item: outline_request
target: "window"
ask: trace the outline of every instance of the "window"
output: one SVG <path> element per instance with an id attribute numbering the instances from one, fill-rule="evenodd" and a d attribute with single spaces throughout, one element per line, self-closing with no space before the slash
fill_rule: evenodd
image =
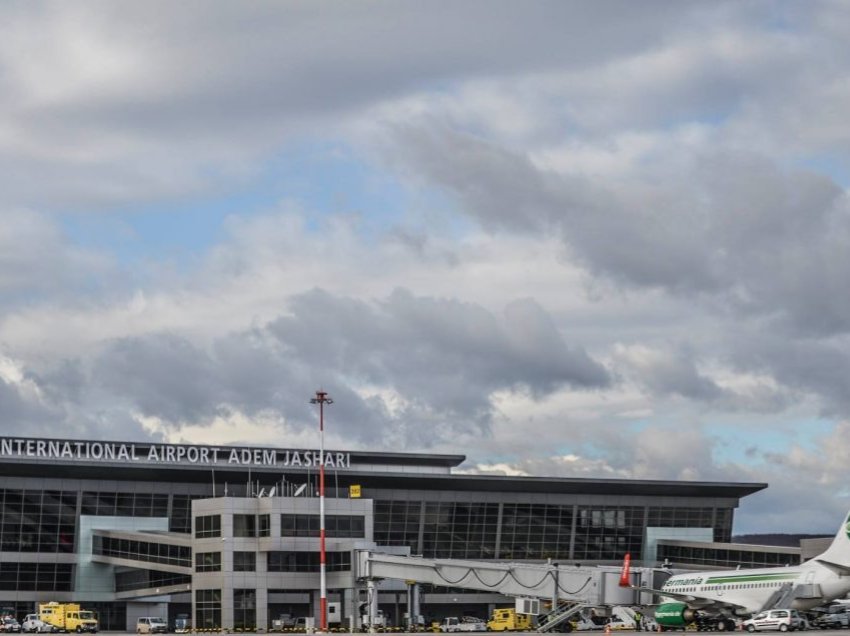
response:
<path id="1" fill-rule="evenodd" d="M 320 568 L 320 557 L 316 552 L 274 551 L 268 553 L 268 564 L 267 568 L 269 572 L 318 572 Z M 327 552 L 326 557 L 326 570 L 331 572 L 351 571 L 351 552 Z"/>
<path id="2" fill-rule="evenodd" d="M 201 629 L 217 629 L 221 627 L 221 589 L 211 589 L 209 590 L 195 590 L 195 596 L 196 604 L 195 623 L 194 627 Z"/>
<path id="3" fill-rule="evenodd" d="M 238 514 L 233 514 L 233 537 L 256 537 L 257 535 L 256 515 Z"/>
<path id="4" fill-rule="evenodd" d="M 247 551 L 235 551 L 233 554 L 233 571 L 238 572 L 252 572 L 256 570 L 256 553 Z"/>
<path id="5" fill-rule="evenodd" d="M 256 629 L 256 591 L 252 589 L 233 589 L 234 628 L 238 631 L 252 631 Z"/>
<path id="6" fill-rule="evenodd" d="M 72 570 L 73 566 L 69 564 L 14 562 L 10 563 L 0 563 L 0 590 L 17 591 L 71 591 Z"/>
<path id="7" fill-rule="evenodd" d="M 187 567 L 191 567 L 191 548 L 187 546 L 178 546 L 148 542 L 95 536 L 92 541 L 92 553 L 100 555 Z"/>
<path id="8" fill-rule="evenodd" d="M 266 537 L 270 536 L 270 515 L 268 514 L 258 515 L 258 536 L 262 537 Z"/>
<path id="9" fill-rule="evenodd" d="M 55 491 L 0 489 L 0 550 L 12 552 L 73 552 L 75 548 L 76 506 L 77 496 L 73 493 Z"/>
<path id="10" fill-rule="evenodd" d="M 326 527 L 326 538 L 365 538 L 365 521 L 363 516 L 335 515 L 325 515 Z M 281 514 L 281 537 L 318 537 L 320 528 L 320 515 L 301 515 Z"/>
<path id="11" fill-rule="evenodd" d="M 200 516 L 195 518 L 195 537 L 200 538 L 221 537 L 221 519 L 220 515 L 209 515 L 207 516 Z"/>
<path id="12" fill-rule="evenodd" d="M 221 552 L 201 552 L 195 554 L 195 572 L 202 572 L 221 571 Z"/>

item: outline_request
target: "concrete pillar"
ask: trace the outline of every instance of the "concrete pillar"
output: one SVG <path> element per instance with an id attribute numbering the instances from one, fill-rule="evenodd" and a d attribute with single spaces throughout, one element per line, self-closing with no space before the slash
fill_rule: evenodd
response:
<path id="1" fill-rule="evenodd" d="M 269 630 L 268 603 L 268 589 L 264 587 L 255 589 L 255 597 L 256 601 L 255 605 L 256 619 L 256 626 L 257 632 L 265 632 Z"/>

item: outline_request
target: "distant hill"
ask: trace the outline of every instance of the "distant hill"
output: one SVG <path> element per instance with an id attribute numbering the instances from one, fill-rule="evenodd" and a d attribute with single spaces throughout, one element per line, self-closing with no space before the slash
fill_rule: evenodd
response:
<path id="1" fill-rule="evenodd" d="M 800 548 L 800 541 L 804 539 L 811 539 L 828 537 L 832 535 L 814 534 L 792 534 L 766 533 L 764 534 L 745 534 L 732 537 L 732 542 L 753 545 L 764 545 Z"/>

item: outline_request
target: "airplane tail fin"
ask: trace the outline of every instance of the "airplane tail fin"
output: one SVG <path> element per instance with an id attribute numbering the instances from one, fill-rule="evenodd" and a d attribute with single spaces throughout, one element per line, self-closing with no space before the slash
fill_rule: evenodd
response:
<path id="1" fill-rule="evenodd" d="M 828 565 L 835 565 L 846 569 L 850 568 L 850 513 L 848 513 L 845 518 L 828 549 L 823 553 L 814 559 Z"/>
<path id="2" fill-rule="evenodd" d="M 630 572 L 630 553 L 626 553 L 624 559 L 620 577 L 619 582 L 619 587 L 631 587 Z"/>

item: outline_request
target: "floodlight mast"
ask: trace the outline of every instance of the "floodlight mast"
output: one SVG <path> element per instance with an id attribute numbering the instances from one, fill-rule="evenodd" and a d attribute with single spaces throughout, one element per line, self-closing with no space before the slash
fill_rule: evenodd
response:
<path id="1" fill-rule="evenodd" d="M 328 632 L 326 568 L 326 547 L 325 540 L 326 536 L 325 517 L 325 476 L 324 443 L 323 409 L 325 404 L 332 404 L 333 400 L 323 391 L 316 391 L 316 397 L 311 399 L 311 403 L 319 405 L 320 452 L 319 459 L 320 522 L 320 631 Z"/>

